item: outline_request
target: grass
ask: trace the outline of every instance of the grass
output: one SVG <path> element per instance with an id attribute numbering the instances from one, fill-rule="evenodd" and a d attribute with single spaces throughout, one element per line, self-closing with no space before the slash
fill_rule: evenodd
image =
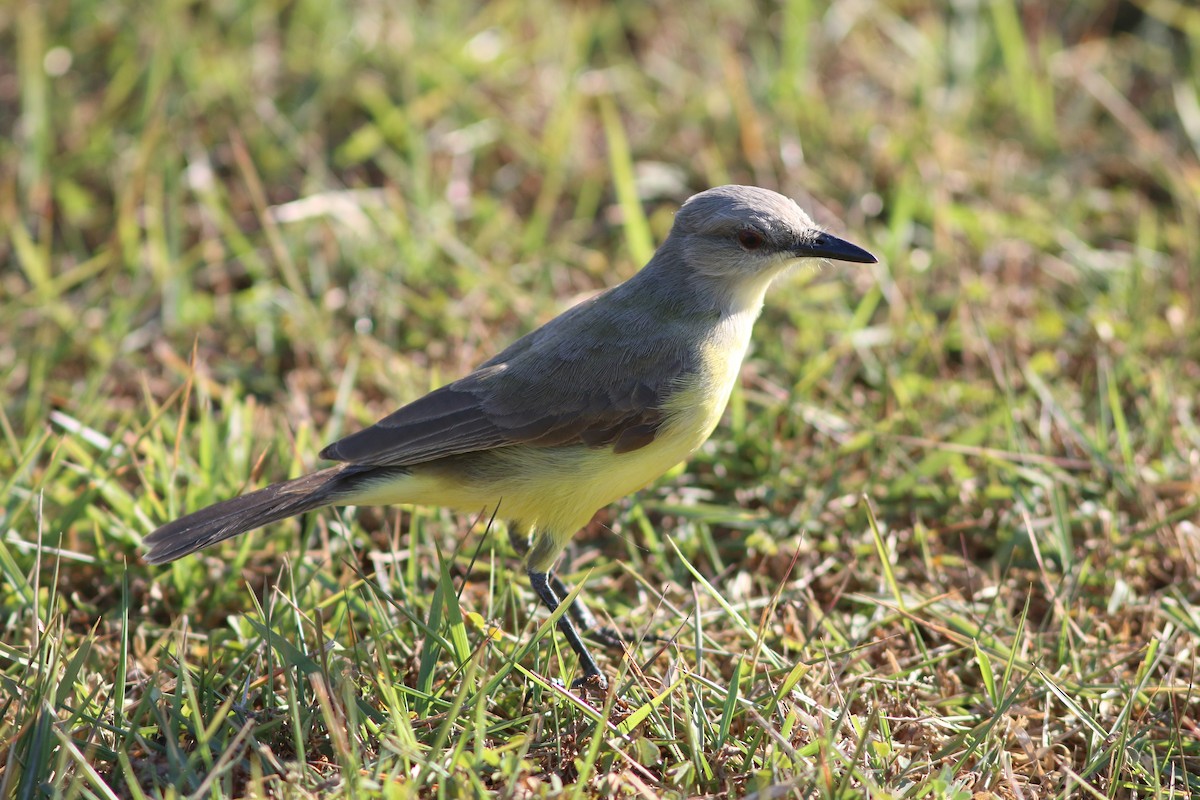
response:
<path id="1" fill-rule="evenodd" d="M 1188 3 L 1081 0 L 1052 11 L 1036 3 L 575 3 L 533 2 L 128 4 L 82 0 L 0 8 L 0 684 L 0 797 L 456 796 L 1187 797 L 1200 790 L 1200 705 L 1194 680 L 1200 637 L 1200 79 L 1200 16 Z M 689 192 L 734 180 L 788 192 L 824 224 L 882 256 L 878 268 L 805 269 L 773 292 L 725 423 L 699 456 L 638 496 L 600 513 L 569 553 L 562 572 L 606 617 L 649 637 L 628 654 L 603 654 L 617 691 L 586 703 L 557 687 L 576 671 L 496 526 L 423 507 L 314 513 L 159 569 L 138 561 L 140 537 L 180 512 L 314 467 L 320 446 L 453 378 L 580 298 L 634 274 Z"/>

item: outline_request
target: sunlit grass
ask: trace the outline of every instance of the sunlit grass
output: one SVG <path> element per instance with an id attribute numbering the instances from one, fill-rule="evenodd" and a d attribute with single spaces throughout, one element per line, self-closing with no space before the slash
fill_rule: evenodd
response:
<path id="1" fill-rule="evenodd" d="M 1200 176 L 1200 17 L 1185 4 L 1075 3 L 1054 12 L 1033 4 L 710 3 L 686 5 L 525 3 L 125 5 L 89 0 L 0 12 L 0 181 L 0 797 L 281 796 L 600 796 L 1189 797 L 1199 786 L 1195 654 L 1200 638 L 1198 567 Z M 180 512 L 313 468 L 321 446 L 460 374 L 574 302 L 634 274 L 690 192 L 736 180 L 792 194 L 821 223 L 882 256 L 879 266 L 803 268 L 772 293 L 725 422 L 699 456 L 638 496 L 606 510 L 578 537 L 561 570 L 603 619 L 634 635 L 629 652 L 601 652 L 615 692 L 583 699 L 566 691 L 578 668 L 537 603 L 499 526 L 433 509 L 341 509 L 307 515 L 159 569 L 138 561 L 140 537 Z"/>

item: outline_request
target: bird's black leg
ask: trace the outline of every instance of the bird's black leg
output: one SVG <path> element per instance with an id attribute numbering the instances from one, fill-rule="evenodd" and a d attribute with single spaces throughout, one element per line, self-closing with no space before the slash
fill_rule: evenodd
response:
<path id="1" fill-rule="evenodd" d="M 598 622 L 593 614 L 582 601 L 581 594 L 576 596 L 569 607 L 568 612 L 576 624 L 585 631 L 589 631 L 597 627 Z M 554 572 L 549 572 L 548 577 L 550 588 L 559 599 L 564 599 L 570 594 L 570 590 Z"/>
<path id="2" fill-rule="evenodd" d="M 602 687 L 607 686 L 607 681 L 584 644 L 571 620 L 573 608 L 559 617 L 557 624 L 560 631 L 578 658 L 584 677 L 579 683 L 598 682 Z M 552 579 L 549 573 L 528 570 L 527 573 L 533 589 L 546 607 L 553 612 L 559 608 L 560 598 L 551 586 L 551 579 L 561 588 L 565 588 L 556 578 Z"/>
<path id="3" fill-rule="evenodd" d="M 600 626 L 598 620 L 582 600 L 582 593 L 576 595 L 568 610 L 576 625 L 591 637 L 607 647 L 624 648 L 622 637 L 619 632 L 610 627 Z M 550 587 L 557 597 L 564 598 L 570 594 L 570 590 L 557 575 L 551 572 L 549 576 Z"/>

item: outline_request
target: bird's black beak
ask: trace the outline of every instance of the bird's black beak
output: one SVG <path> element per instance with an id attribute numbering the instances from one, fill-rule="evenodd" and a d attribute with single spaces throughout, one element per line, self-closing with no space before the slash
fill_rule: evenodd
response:
<path id="1" fill-rule="evenodd" d="M 841 261 L 861 263 L 877 263 L 877 258 L 867 251 L 851 243 L 824 232 L 821 232 L 810 238 L 798 242 L 792 251 L 799 257 L 805 257 L 824 258 Z"/>

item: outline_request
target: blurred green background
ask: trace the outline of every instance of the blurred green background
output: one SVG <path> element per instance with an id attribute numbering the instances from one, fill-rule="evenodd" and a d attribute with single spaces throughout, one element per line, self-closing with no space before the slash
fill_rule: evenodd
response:
<path id="1" fill-rule="evenodd" d="M 0 682 L 0 791 L 64 796 L 347 792 L 588 793 L 744 794 L 774 786 L 797 795 L 1184 796 L 1198 787 L 1194 650 L 1200 643 L 1200 323 L 1200 9 L 1179 0 L 654 2 L 122 2 L 54 1 L 0 6 Z M 136 562 L 140 537 L 179 512 L 315 466 L 318 447 L 455 377 L 581 298 L 631 276 L 664 237 L 678 204 L 695 191 L 730 181 L 790 194 L 824 226 L 880 255 L 876 267 L 808 267 L 775 287 L 726 422 L 699 457 L 632 501 L 601 513 L 564 566 L 612 616 L 677 641 L 647 658 L 625 695 L 635 710 L 663 696 L 622 738 L 545 687 L 549 718 L 497 664 L 557 673 L 550 637 L 523 651 L 539 621 L 502 538 L 438 510 L 368 511 L 277 527 L 163 571 Z M 456 669 L 492 647 L 471 613 L 512 634 L 478 674 Z M 346 673 L 312 655 L 326 634 L 346 650 Z M 289 625 L 262 610 L 287 585 Z"/>

